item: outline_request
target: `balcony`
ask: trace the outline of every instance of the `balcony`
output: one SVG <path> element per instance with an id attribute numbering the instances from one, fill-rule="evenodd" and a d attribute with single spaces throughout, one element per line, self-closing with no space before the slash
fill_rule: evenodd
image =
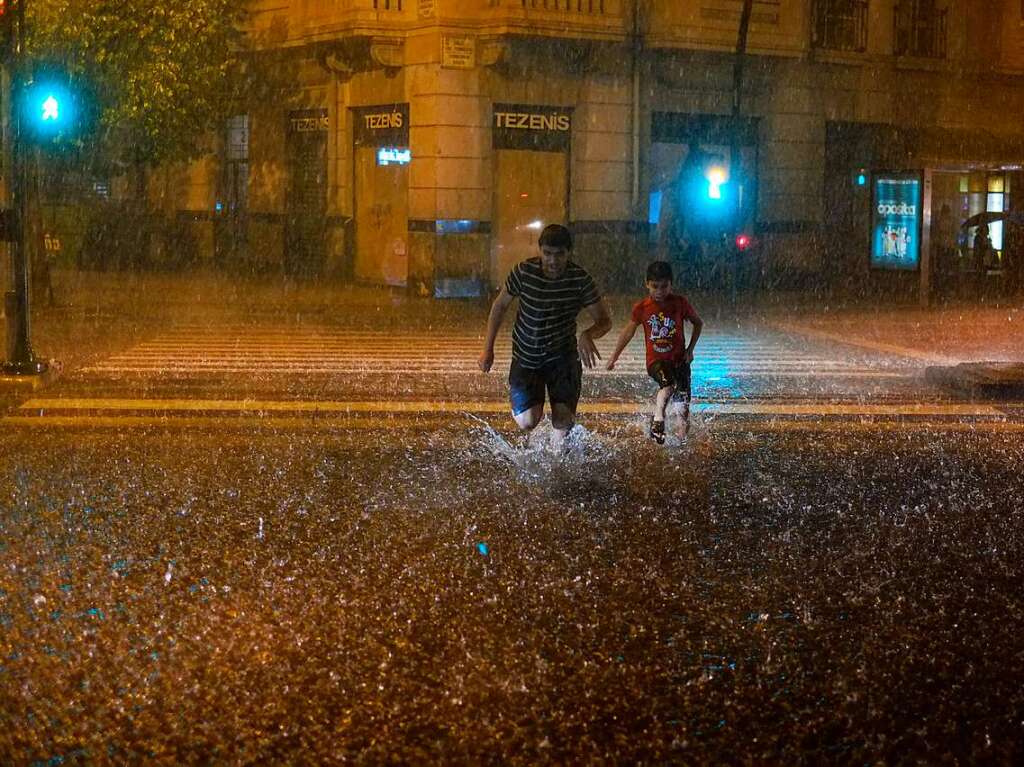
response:
<path id="1" fill-rule="evenodd" d="M 815 48 L 827 50 L 862 53 L 867 47 L 868 0 L 815 0 L 813 8 L 812 43 Z"/>
<path id="2" fill-rule="evenodd" d="M 485 26 L 488 33 L 549 37 L 562 37 L 622 41 L 626 39 L 632 22 L 631 13 L 627 26 L 626 10 L 632 9 L 629 0 L 484 0 L 487 7 Z"/>
<path id="3" fill-rule="evenodd" d="M 255 0 L 250 3 L 249 32 L 256 48 L 297 46 L 347 36 L 369 36 L 394 34 L 417 21 L 417 0 Z"/>
<path id="4" fill-rule="evenodd" d="M 897 0 L 894 12 L 894 55 L 922 58 L 945 59 L 947 51 L 947 9 L 938 9 L 934 0 Z"/>
<path id="5" fill-rule="evenodd" d="M 652 49 L 675 50 L 684 49 L 713 52 L 732 53 L 736 48 L 739 24 L 743 9 L 743 0 L 647 0 L 643 6 L 643 25 L 645 37 L 645 46 Z M 748 50 L 753 53 L 781 56 L 800 56 L 805 49 L 804 14 L 799 3 L 776 0 L 754 0 L 751 10 L 748 43 Z"/>

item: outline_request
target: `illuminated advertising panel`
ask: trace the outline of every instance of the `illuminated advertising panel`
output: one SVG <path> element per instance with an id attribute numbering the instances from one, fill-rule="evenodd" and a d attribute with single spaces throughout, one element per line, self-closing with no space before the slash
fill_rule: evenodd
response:
<path id="1" fill-rule="evenodd" d="M 407 148 L 389 147 L 380 147 L 377 151 L 377 165 L 386 166 L 393 164 L 400 165 L 408 165 L 411 161 L 411 150 Z"/>
<path id="2" fill-rule="evenodd" d="M 874 177 L 872 220 L 871 255 L 870 263 L 872 268 L 892 270 L 915 270 L 919 268 L 920 254 L 922 180 L 919 172 L 880 173 Z"/>

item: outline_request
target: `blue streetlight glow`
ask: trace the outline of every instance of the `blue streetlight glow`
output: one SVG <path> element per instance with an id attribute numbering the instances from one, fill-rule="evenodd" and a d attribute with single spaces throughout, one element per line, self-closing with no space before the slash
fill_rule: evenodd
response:
<path id="1" fill-rule="evenodd" d="M 706 178 L 708 183 L 707 194 L 710 199 L 715 200 L 722 200 L 722 185 L 726 183 L 727 179 L 727 175 L 725 169 L 720 166 L 713 166 L 707 171 Z"/>
<path id="2" fill-rule="evenodd" d="M 44 122 L 48 120 L 59 121 L 59 103 L 55 97 L 51 94 L 45 100 L 42 105 L 42 116 L 41 118 Z"/>
<path id="3" fill-rule="evenodd" d="M 76 132 L 79 127 L 75 96 L 71 89 L 62 77 L 49 77 L 39 79 L 25 87 L 20 96 L 21 102 L 21 117 L 23 129 L 30 140 L 43 141 L 57 140 Z"/>

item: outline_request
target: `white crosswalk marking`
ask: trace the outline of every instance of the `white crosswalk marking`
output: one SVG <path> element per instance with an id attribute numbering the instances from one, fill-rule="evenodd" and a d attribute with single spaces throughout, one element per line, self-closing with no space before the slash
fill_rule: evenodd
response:
<path id="1" fill-rule="evenodd" d="M 178 327 L 84 369 L 85 373 L 150 375 L 253 374 L 363 374 L 377 372 L 423 374 L 475 372 L 482 340 L 479 334 L 439 332 L 418 336 L 404 331 L 349 330 L 324 327 L 287 329 L 237 326 L 233 327 Z M 740 376 L 793 377 L 903 377 L 913 374 L 908 368 L 839 358 L 810 351 L 799 343 L 768 340 L 760 335 L 706 331 L 698 346 L 694 369 L 695 379 L 711 381 Z M 586 375 L 644 374 L 645 368 L 643 345 L 639 333 L 619 360 L 614 372 L 606 371 L 602 365 Z M 505 334 L 496 343 L 495 371 L 507 368 L 511 357 L 511 339 Z M 615 337 L 611 334 L 598 345 L 607 358 Z"/>

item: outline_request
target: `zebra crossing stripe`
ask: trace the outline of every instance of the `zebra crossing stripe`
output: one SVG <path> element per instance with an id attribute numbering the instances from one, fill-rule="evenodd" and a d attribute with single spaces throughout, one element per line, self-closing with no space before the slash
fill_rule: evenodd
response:
<path id="1" fill-rule="evenodd" d="M 423 339 L 408 339 L 383 330 L 335 330 L 320 328 L 290 330 L 241 327 L 213 328 L 177 328 L 83 369 L 83 373 L 154 375 L 223 374 L 357 374 L 381 371 L 416 374 L 476 373 L 476 359 L 482 340 L 478 334 L 448 335 Z M 870 365 L 808 353 L 802 346 L 711 332 L 702 337 L 694 367 L 695 378 L 712 381 L 737 376 L 792 378 L 838 376 L 858 378 L 906 378 L 917 374 L 914 370 Z M 643 373 L 646 367 L 642 339 L 634 338 L 623 354 L 614 372 L 605 370 L 601 363 L 586 375 L 607 376 Z M 511 356 L 510 339 L 505 335 L 497 342 L 495 368 L 507 365 Z"/>

